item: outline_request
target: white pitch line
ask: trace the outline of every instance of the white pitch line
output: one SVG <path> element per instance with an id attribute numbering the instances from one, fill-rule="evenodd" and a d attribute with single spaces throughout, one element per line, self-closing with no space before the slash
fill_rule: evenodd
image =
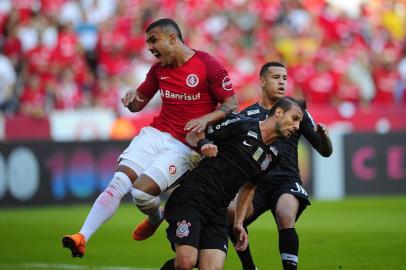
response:
<path id="1" fill-rule="evenodd" d="M 49 269 L 51 268 L 56 269 L 79 270 L 135 270 L 158 270 L 158 268 L 141 268 L 137 267 L 117 266 L 99 266 L 77 265 L 69 264 L 47 263 L 31 263 L 9 264 L 4 264 L 0 263 L 0 268 L 3 269 L 14 269 L 18 268 L 33 269 Z"/>

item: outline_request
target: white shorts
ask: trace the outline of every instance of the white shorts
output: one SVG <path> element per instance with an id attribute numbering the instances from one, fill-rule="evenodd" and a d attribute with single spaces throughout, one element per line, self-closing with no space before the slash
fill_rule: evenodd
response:
<path id="1" fill-rule="evenodd" d="M 140 133 L 135 137 L 127 148 L 122 153 L 119 157 L 119 164 L 127 166 L 134 170 L 137 175 L 145 174 L 154 180 L 158 185 L 162 192 L 166 190 L 182 176 L 186 172 L 192 168 L 192 162 L 197 159 L 201 159 L 200 155 L 192 149 L 173 137 L 168 133 L 160 131 L 152 127 L 148 126 L 141 129 Z"/>

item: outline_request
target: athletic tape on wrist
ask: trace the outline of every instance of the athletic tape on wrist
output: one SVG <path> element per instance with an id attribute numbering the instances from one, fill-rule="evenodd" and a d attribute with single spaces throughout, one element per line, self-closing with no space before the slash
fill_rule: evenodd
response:
<path id="1" fill-rule="evenodd" d="M 206 138 L 202 139 L 200 139 L 197 143 L 197 144 L 198 149 L 202 149 L 200 148 L 204 146 L 203 145 L 211 143 L 214 143 Z"/>

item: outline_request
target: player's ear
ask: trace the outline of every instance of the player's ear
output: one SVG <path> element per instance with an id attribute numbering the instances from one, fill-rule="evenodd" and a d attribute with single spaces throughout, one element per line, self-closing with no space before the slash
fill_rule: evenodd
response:
<path id="1" fill-rule="evenodd" d="M 275 111 L 275 116 L 276 114 L 277 118 L 280 118 L 283 114 L 284 112 L 282 108 L 281 107 L 277 107 Z"/>
<path id="2" fill-rule="evenodd" d="M 265 80 L 263 76 L 260 76 L 260 84 L 261 88 L 264 88 L 265 86 Z"/>
<path id="3" fill-rule="evenodd" d="M 169 36 L 169 41 L 171 44 L 175 44 L 175 43 L 177 39 L 177 35 L 175 33 L 171 33 Z"/>

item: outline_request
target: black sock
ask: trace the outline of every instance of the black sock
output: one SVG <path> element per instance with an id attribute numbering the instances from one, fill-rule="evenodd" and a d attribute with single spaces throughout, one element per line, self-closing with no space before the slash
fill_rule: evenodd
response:
<path id="1" fill-rule="evenodd" d="M 255 270 L 256 268 L 251 254 L 249 244 L 246 249 L 243 251 L 236 251 L 237 254 L 242 264 L 243 270 Z M 229 235 L 230 239 L 233 243 L 234 244 L 237 242 L 233 232 L 233 228 L 231 226 L 229 229 Z M 248 234 L 248 232 L 247 227 L 244 226 L 244 227 Z"/>
<path id="2" fill-rule="evenodd" d="M 174 258 L 173 258 L 171 259 L 170 259 L 167 261 L 165 263 L 160 269 L 161 270 L 175 270 L 174 262 Z"/>
<path id="3" fill-rule="evenodd" d="M 294 227 L 286 229 L 279 230 L 279 247 L 283 268 L 285 270 L 297 270 L 298 257 L 299 243 L 299 239 Z"/>

